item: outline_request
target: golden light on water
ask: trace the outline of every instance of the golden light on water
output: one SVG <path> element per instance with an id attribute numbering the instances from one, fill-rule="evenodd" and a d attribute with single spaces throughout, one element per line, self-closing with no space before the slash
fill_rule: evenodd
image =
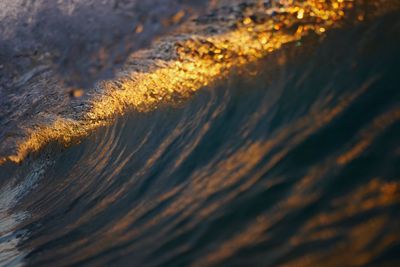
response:
<path id="1" fill-rule="evenodd" d="M 242 10 L 244 19 L 235 17 L 222 21 L 213 22 L 216 32 L 207 32 L 206 28 L 211 25 L 194 22 L 187 23 L 172 37 L 166 38 L 154 44 L 152 48 L 134 53 L 127 61 L 126 65 L 117 73 L 117 77 L 112 80 L 99 82 L 96 86 L 96 90 L 102 93 L 93 96 L 86 100 L 88 107 L 79 116 L 64 117 L 58 116 L 49 123 L 29 130 L 27 136 L 22 139 L 18 140 L 17 149 L 9 155 L 0 159 L 0 164 L 7 161 L 20 162 L 30 153 L 40 150 L 49 142 L 55 141 L 68 146 L 75 140 L 86 136 L 98 127 L 111 124 L 116 116 L 124 114 L 127 110 L 147 111 L 152 110 L 162 103 L 173 103 L 180 99 L 189 97 L 199 89 L 213 82 L 226 76 L 233 67 L 239 67 L 257 60 L 278 49 L 283 45 L 299 40 L 306 35 L 313 33 L 321 34 L 330 29 L 339 25 L 344 18 L 347 11 L 358 4 L 363 5 L 365 1 L 345 0 L 322 1 L 318 0 L 296 1 L 286 0 L 267 8 L 259 5 L 253 5 Z"/>

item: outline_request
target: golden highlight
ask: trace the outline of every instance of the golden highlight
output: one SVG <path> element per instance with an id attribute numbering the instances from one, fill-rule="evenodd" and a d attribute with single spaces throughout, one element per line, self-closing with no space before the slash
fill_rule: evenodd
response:
<path id="1" fill-rule="evenodd" d="M 19 163 L 30 153 L 38 151 L 50 142 L 58 142 L 67 146 L 75 140 L 86 136 L 98 127 L 111 124 L 116 116 L 124 114 L 127 110 L 150 111 L 162 103 L 173 103 L 178 99 L 186 98 L 201 88 L 227 75 L 233 67 L 239 67 L 255 61 L 280 48 L 282 45 L 296 41 L 311 33 L 322 34 L 327 30 L 338 26 L 350 12 L 358 20 L 365 20 L 365 11 L 354 9 L 355 5 L 365 6 L 366 1 L 350 0 L 322 0 L 284 1 L 267 4 L 248 4 L 231 7 L 234 12 L 217 10 L 209 15 L 188 23 L 173 35 L 157 42 L 149 49 L 133 53 L 113 80 L 99 82 L 95 87 L 97 93 L 89 97 L 79 115 L 58 116 L 49 123 L 30 129 L 25 137 L 19 140 L 14 151 L 7 156 L 0 158 L 0 164 L 9 161 Z M 369 1 L 369 4 L 378 4 L 383 1 Z"/>

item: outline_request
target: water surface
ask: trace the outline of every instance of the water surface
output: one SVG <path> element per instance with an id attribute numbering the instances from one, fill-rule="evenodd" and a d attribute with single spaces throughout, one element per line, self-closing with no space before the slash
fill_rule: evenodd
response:
<path id="1" fill-rule="evenodd" d="M 81 265 L 86 266 L 321 266 L 396 266 L 400 264 L 400 213 L 400 139 L 400 63 L 400 13 L 395 10 L 365 21 L 346 24 L 322 34 L 313 33 L 273 51 L 258 59 L 230 70 L 227 76 L 202 87 L 187 98 L 174 98 L 174 102 L 159 102 L 156 107 L 145 111 L 130 110 L 116 116 L 113 122 L 98 126 L 86 136 L 67 146 L 51 141 L 36 153 L 30 154 L 18 165 L 6 161 L 0 168 L 0 265 L 59 266 Z"/>

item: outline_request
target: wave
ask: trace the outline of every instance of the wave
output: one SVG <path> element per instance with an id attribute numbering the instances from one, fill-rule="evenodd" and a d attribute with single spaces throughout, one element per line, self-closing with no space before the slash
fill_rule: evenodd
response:
<path id="1" fill-rule="evenodd" d="M 17 93 L 9 97 L 9 106 L 14 106 L 12 111 L 5 112 L 6 130 L 2 134 L 0 149 L 0 164 L 9 161 L 19 163 L 29 154 L 40 150 L 49 142 L 57 142 L 67 146 L 79 139 L 86 136 L 99 127 L 111 124 L 116 116 L 124 114 L 127 110 L 134 109 L 141 111 L 151 110 L 164 103 L 176 103 L 188 97 L 201 88 L 225 76 L 233 68 L 253 62 L 278 49 L 285 44 L 297 41 L 311 33 L 323 34 L 327 30 L 341 25 L 347 18 L 363 20 L 368 16 L 367 10 L 379 4 L 379 11 L 391 9 L 396 6 L 395 1 L 378 1 L 373 3 L 364 1 L 330 1 L 324 2 L 309 0 L 284 3 L 267 2 L 260 4 L 244 4 L 225 6 L 184 25 L 172 35 L 161 39 L 150 48 L 132 54 L 124 65 L 117 73 L 115 79 L 98 82 L 94 88 L 86 91 L 86 95 L 78 99 L 69 99 L 65 88 L 52 71 L 44 69 L 34 70 L 36 75 L 30 74 L 24 78 L 20 87 L 29 88 L 24 90 L 24 94 Z"/>
<path id="2" fill-rule="evenodd" d="M 1 98 L 0 137 L 17 141 L 6 154 L 17 155 L 17 148 L 27 140 L 39 140 L 38 153 L 25 159 L 17 166 L 8 160 L 0 168 L 0 265 L 26 266 L 132 266 L 321 266 L 398 266 L 400 237 L 398 229 L 400 200 L 399 163 L 400 108 L 399 104 L 400 18 L 396 2 L 386 2 L 390 12 L 376 2 L 345 2 L 344 15 L 328 27 L 322 26 L 323 21 L 310 21 L 313 28 L 302 34 L 296 33 L 299 26 L 306 27 L 307 13 L 283 13 L 285 6 L 232 5 L 218 9 L 183 26 L 172 35 L 162 38 L 149 49 L 133 54 L 115 79 L 101 82 L 81 96 L 69 97 L 69 91 L 48 67 L 37 68 L 20 80 L 18 90 Z M 261 24 L 253 14 L 265 15 L 269 19 L 305 22 L 294 27 L 254 31 Z M 228 37 L 235 32 L 240 36 L 270 35 L 269 40 L 280 40 L 286 35 L 300 38 L 288 43 L 277 41 L 271 51 L 260 47 L 261 41 Z M 312 5 L 331 7 L 335 1 L 308 1 Z M 234 48 L 223 51 L 223 35 Z M 58 119 L 67 126 L 57 126 L 60 133 L 50 130 Z M 65 129 L 73 126 L 69 138 L 64 141 Z M 209 25 L 226 25 L 219 33 Z M 255 49 L 239 56 L 240 51 L 250 49 L 254 45 Z M 33 142 L 25 149 L 32 152 Z M 279 1 L 288 5 L 293 1 Z M 239 25 L 227 25 L 233 21 Z"/>

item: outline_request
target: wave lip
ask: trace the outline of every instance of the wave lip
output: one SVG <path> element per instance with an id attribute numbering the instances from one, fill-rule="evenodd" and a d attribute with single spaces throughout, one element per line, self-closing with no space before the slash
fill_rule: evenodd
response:
<path id="1" fill-rule="evenodd" d="M 99 127 L 111 124 L 116 117 L 132 109 L 142 112 L 152 110 L 162 103 L 175 103 L 190 96 L 199 89 L 223 77 L 233 68 L 253 62 L 278 49 L 283 45 L 297 41 L 311 33 L 323 34 L 329 29 L 340 26 L 349 17 L 364 21 L 367 15 L 366 10 L 378 6 L 380 10 L 398 5 L 395 1 L 385 0 L 369 2 L 358 0 L 339 0 L 325 1 L 307 0 L 305 1 L 289 1 L 285 4 L 270 2 L 259 4 L 251 3 L 225 6 L 185 24 L 173 34 L 155 43 L 148 49 L 133 53 L 122 68 L 118 71 L 115 79 L 99 82 L 80 99 L 70 99 L 65 93 L 65 88 L 50 69 L 43 71 L 23 85 L 39 95 L 36 102 L 30 103 L 31 92 L 9 98 L 18 106 L 28 106 L 23 112 L 12 117 L 13 122 L 6 130 L 0 142 L 0 165 L 9 162 L 21 163 L 29 154 L 38 151 L 51 142 L 56 142 L 67 146 L 87 135 Z"/>

